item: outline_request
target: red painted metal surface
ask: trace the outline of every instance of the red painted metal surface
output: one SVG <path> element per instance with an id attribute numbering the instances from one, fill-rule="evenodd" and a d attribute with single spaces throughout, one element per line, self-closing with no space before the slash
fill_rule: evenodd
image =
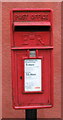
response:
<path id="1" fill-rule="evenodd" d="M 53 37 L 52 14 L 52 10 L 48 9 L 13 9 L 11 12 L 11 44 L 12 62 L 12 92 L 13 104 L 13 108 L 18 109 L 35 109 L 48 107 L 52 107 L 53 105 Z M 36 55 L 35 59 L 43 58 L 42 59 L 42 92 L 38 93 L 38 90 L 35 94 L 35 92 L 30 93 L 28 92 L 23 93 L 24 85 L 24 67 L 23 63 L 24 59 L 22 58 L 27 58 L 32 59 L 29 55 L 29 51 L 32 50 L 36 50 Z M 22 76 L 22 80 L 21 78 Z M 34 57 L 33 58 L 34 60 Z"/>
<path id="2" fill-rule="evenodd" d="M 14 27 L 17 26 L 32 26 L 30 25 L 35 26 L 51 26 L 51 23 L 49 22 L 14 22 Z"/>

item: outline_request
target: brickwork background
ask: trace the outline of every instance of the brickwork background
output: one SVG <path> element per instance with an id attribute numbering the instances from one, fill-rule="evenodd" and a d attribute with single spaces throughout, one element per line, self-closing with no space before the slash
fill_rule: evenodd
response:
<path id="1" fill-rule="evenodd" d="M 12 84 L 11 80 L 12 82 L 11 75 L 11 58 L 10 41 L 10 10 L 12 10 L 14 8 L 49 8 L 53 9 L 53 28 L 54 32 L 53 30 L 54 40 L 54 107 L 52 108 L 42 109 L 38 110 L 38 118 L 61 118 L 61 3 L 59 2 L 30 2 L 32 3 L 28 2 L 3 2 L 2 5 L 2 23 L 3 27 L 2 25 L 3 30 L 2 32 L 3 36 L 2 34 L 3 52 L 3 59 L 2 57 L 3 63 L 3 72 L 2 89 L 2 114 L 3 118 L 25 118 L 25 110 L 14 110 L 12 107 Z"/>

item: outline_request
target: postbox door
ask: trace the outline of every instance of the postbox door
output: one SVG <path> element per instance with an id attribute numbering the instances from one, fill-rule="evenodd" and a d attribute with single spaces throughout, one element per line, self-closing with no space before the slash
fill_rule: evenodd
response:
<path id="1" fill-rule="evenodd" d="M 52 103 L 50 103 L 51 96 L 50 83 L 51 75 L 50 77 L 51 65 L 51 60 L 50 62 L 51 56 L 51 51 L 47 50 L 38 50 L 38 56 L 41 56 L 42 57 L 41 62 L 42 60 L 41 70 L 42 68 L 41 73 L 41 77 L 42 75 L 41 80 L 42 91 L 41 92 L 35 91 L 37 92 L 33 91 L 29 92 L 30 91 L 26 92 L 24 86 L 25 83 L 24 78 L 24 70 L 25 72 L 24 67 L 24 61 L 25 59 L 23 58 L 28 58 L 28 53 L 27 55 L 28 51 L 26 50 L 19 50 L 21 51 L 17 51 L 13 54 L 15 54 L 15 63 L 16 61 L 15 65 L 16 69 L 15 67 L 16 72 L 15 70 L 14 72 L 16 76 L 14 77 L 16 78 L 15 81 L 13 79 L 14 83 L 15 90 L 14 93 L 14 99 L 15 107 L 17 104 L 17 106 L 21 105 L 22 106 L 32 106 L 36 104 L 36 106 L 44 105 L 48 105 Z M 34 59 L 39 59 L 39 57 L 38 57 Z M 38 103 L 37 101 L 38 98 Z M 16 84 L 18 85 L 15 85 Z"/>

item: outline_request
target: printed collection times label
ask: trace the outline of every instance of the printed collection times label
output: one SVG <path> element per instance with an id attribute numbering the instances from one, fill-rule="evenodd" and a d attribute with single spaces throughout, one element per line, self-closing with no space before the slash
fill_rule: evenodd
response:
<path id="1" fill-rule="evenodd" d="M 41 79 L 42 77 L 42 73 L 41 75 L 42 72 L 41 65 L 42 67 L 41 63 L 42 65 L 41 60 L 42 59 L 25 59 L 24 62 L 24 86 L 25 92 L 29 92 L 38 91 L 42 91 L 42 83 Z"/>

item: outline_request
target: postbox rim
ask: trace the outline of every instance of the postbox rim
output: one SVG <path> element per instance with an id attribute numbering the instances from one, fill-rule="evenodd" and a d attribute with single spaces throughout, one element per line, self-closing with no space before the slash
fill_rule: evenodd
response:
<path id="1" fill-rule="evenodd" d="M 14 8 L 10 11 L 14 11 L 12 12 L 17 11 L 39 11 L 37 12 L 42 11 L 48 11 L 52 12 L 54 11 L 50 8 Z"/>
<path id="2" fill-rule="evenodd" d="M 50 105 L 46 105 L 38 106 L 22 106 L 18 107 L 20 106 L 14 106 L 13 104 L 13 108 L 16 110 L 21 109 L 34 109 L 32 108 L 36 109 L 40 109 L 44 108 L 42 109 L 54 107 L 53 106 L 51 103 Z"/>

